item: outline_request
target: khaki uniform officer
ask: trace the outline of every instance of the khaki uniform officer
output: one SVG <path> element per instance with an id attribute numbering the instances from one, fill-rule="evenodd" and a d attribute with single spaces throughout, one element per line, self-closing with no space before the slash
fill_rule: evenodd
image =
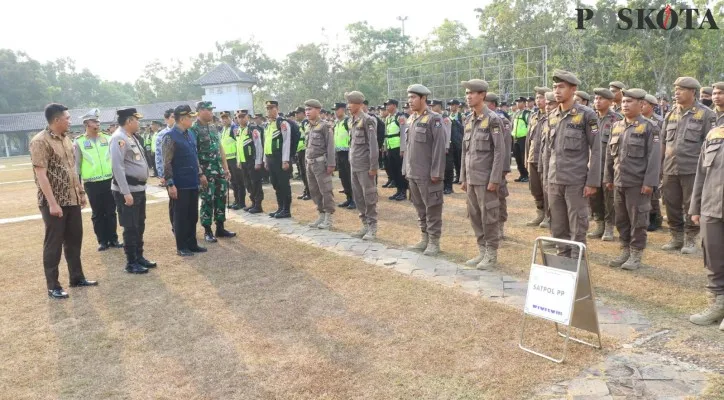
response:
<path id="1" fill-rule="evenodd" d="M 639 269 L 643 251 L 646 247 L 647 231 L 653 188 L 658 184 L 660 169 L 660 130 L 654 123 L 641 115 L 642 104 L 645 100 L 646 92 L 641 89 L 623 89 L 622 109 L 625 119 L 614 124 L 607 150 L 604 179 L 607 189 L 614 190 L 615 218 L 621 244 L 621 254 L 608 264 L 613 267 L 620 267 L 627 270 Z"/>
<path id="2" fill-rule="evenodd" d="M 580 82 L 574 74 L 567 71 L 557 70 L 553 73 L 554 95 L 559 104 L 558 108 L 551 113 L 548 120 L 550 141 L 546 145 L 544 156 L 544 172 L 547 177 L 551 216 L 551 230 L 553 237 L 585 243 L 589 223 L 588 218 L 589 210 L 587 198 L 593 195 L 601 185 L 600 162 L 601 141 L 598 137 L 598 120 L 594 111 L 587 107 L 574 103 L 573 95 Z M 568 246 L 559 246 L 559 255 L 578 257 Z"/>
<path id="3" fill-rule="evenodd" d="M 647 231 L 650 232 L 660 229 L 663 221 L 660 204 L 661 196 L 660 181 L 661 183 L 661 174 L 659 180 L 659 184 L 655 187 L 651 197 L 652 210 L 650 216 L 649 226 L 647 227 Z M 660 130 L 663 126 L 664 119 L 653 110 L 658 104 L 656 97 L 648 93 L 645 97 L 646 102 L 644 104 L 642 115 L 655 123 Z"/>
<path id="4" fill-rule="evenodd" d="M 499 184 L 502 180 L 506 147 L 504 136 L 503 123 L 497 114 L 486 107 L 485 102 L 488 82 L 477 79 L 461 82 L 466 91 L 466 98 L 473 111 L 465 120 L 463 141 L 461 174 L 462 190 L 467 192 L 467 209 L 479 248 L 479 255 L 465 263 L 470 266 L 476 266 L 480 269 L 494 267 L 497 263 L 497 251 L 499 243 L 499 215 L 500 201 L 498 197 Z"/>
<path id="5" fill-rule="evenodd" d="M 715 124 L 715 113 L 696 100 L 695 95 L 700 85 L 696 79 L 689 77 L 680 77 L 674 82 L 676 105 L 666 117 L 662 130 L 663 175 L 662 190 L 666 212 L 672 238 L 670 242 L 661 248 L 665 250 L 679 250 L 684 254 L 693 254 L 696 250 L 695 238 L 699 232 L 699 228 L 685 214 L 690 207 L 690 202 L 697 166 L 697 156 L 707 134 Z"/>
<path id="6" fill-rule="evenodd" d="M 724 247 L 721 242 L 724 235 L 724 215 L 723 211 L 724 197 L 724 127 L 720 126 L 711 130 L 708 134 L 700 152 L 689 214 L 692 215 L 693 222 L 700 224 L 705 265 L 709 271 L 707 288 L 715 297 L 709 309 L 690 317 L 690 321 L 698 325 L 708 325 L 716 322 L 724 318 Z M 718 329 L 724 330 L 724 320 Z"/>
<path id="7" fill-rule="evenodd" d="M 545 102 L 546 120 L 543 124 L 540 141 L 540 161 L 538 165 L 538 171 L 541 177 L 541 182 L 543 189 L 543 193 L 545 217 L 539 225 L 539 228 L 550 229 L 550 209 L 548 195 L 548 186 L 547 177 L 544 171 L 544 151 L 550 142 L 550 127 L 547 121 L 550 116 L 550 114 L 559 106 L 552 91 L 550 91 L 545 93 Z M 544 246 L 550 242 L 545 242 Z M 550 247 L 553 244 L 549 244 Z"/>
<path id="8" fill-rule="evenodd" d="M 445 159 L 446 137 L 441 115 L 430 111 L 427 106 L 427 98 L 431 93 L 429 89 L 420 84 L 414 84 L 407 88 L 409 106 L 413 113 L 408 120 L 405 156 L 403 167 L 403 174 L 408 179 L 412 202 L 416 209 L 421 231 L 421 240 L 410 248 L 414 250 L 425 250 L 424 255 L 437 255 L 440 250 L 440 238 L 442 227 L 443 189 L 443 181 L 445 166 Z"/>
<path id="9" fill-rule="evenodd" d="M 718 82 L 713 84 L 713 90 L 712 99 L 716 116 L 716 126 L 724 126 L 724 82 Z"/>
<path id="10" fill-rule="evenodd" d="M 349 159 L 351 170 L 351 177 L 354 201 L 359 211 L 359 216 L 363 227 L 353 236 L 367 240 L 372 240 L 376 238 L 377 226 L 377 212 L 376 208 L 378 196 L 375 179 L 379 165 L 379 149 L 377 139 L 377 120 L 363 111 L 364 96 L 361 92 L 353 91 L 345 95 L 350 113 L 349 123 L 350 137 L 350 144 Z"/>
<path id="11" fill-rule="evenodd" d="M 526 223 L 527 226 L 537 226 L 545 219 L 544 198 L 544 193 L 539 168 L 541 150 L 541 138 L 543 127 L 547 122 L 547 114 L 545 110 L 545 93 L 551 90 L 546 87 L 535 87 L 534 90 L 536 94 L 535 101 L 537 107 L 537 111 L 533 112 L 531 116 L 528 128 L 527 139 L 525 143 L 525 153 L 524 160 L 528 164 L 529 180 L 529 188 L 534 200 L 536 207 L 536 217 L 532 220 Z"/>
<path id="12" fill-rule="evenodd" d="M 333 194 L 332 175 L 336 165 L 336 158 L 333 125 L 320 118 L 321 104 L 318 100 L 310 99 L 305 102 L 305 111 L 309 124 L 307 130 L 306 140 L 305 165 L 311 198 L 317 207 L 319 218 L 309 226 L 313 228 L 330 229 L 333 223 L 332 216 L 335 210 Z"/>

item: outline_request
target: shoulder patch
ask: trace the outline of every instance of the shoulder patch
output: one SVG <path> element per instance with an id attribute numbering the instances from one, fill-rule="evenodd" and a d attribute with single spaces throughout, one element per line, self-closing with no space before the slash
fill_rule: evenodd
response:
<path id="1" fill-rule="evenodd" d="M 634 130 L 634 132 L 638 134 L 642 134 L 645 132 L 647 124 L 645 123 L 640 123 Z"/>
<path id="2" fill-rule="evenodd" d="M 594 119 L 590 119 L 588 124 L 591 130 L 591 133 L 595 135 L 596 134 L 598 133 L 598 122 Z"/>
<path id="3" fill-rule="evenodd" d="M 440 119 L 435 119 L 434 122 L 434 127 L 437 128 L 441 127 L 442 125 L 442 123 Z"/>
<path id="4" fill-rule="evenodd" d="M 575 124 L 580 124 L 583 120 L 583 114 L 577 114 L 573 112 L 574 108 L 572 111 L 572 116 L 573 114 L 572 123 Z"/>
<path id="5" fill-rule="evenodd" d="M 499 134 L 501 133 L 500 126 L 494 126 L 492 129 L 492 133 L 495 134 Z"/>
<path id="6" fill-rule="evenodd" d="M 709 131 L 706 138 L 707 141 L 711 140 L 720 139 L 724 139 L 724 127 L 718 127 Z"/>
<path id="7" fill-rule="evenodd" d="M 125 140 L 119 140 L 118 143 L 119 147 L 122 148 L 126 145 Z"/>

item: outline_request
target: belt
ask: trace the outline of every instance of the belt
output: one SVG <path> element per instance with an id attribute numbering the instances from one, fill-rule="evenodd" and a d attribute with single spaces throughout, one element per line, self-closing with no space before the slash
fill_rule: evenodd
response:
<path id="1" fill-rule="evenodd" d="M 319 162 L 325 161 L 327 157 L 324 155 L 323 155 L 316 158 L 310 159 L 311 158 L 307 158 L 307 163 L 312 164 Z"/>
<path id="2" fill-rule="evenodd" d="M 134 177 L 128 176 L 126 176 L 127 184 L 131 186 L 141 186 L 146 185 L 146 181 L 141 180 Z M 118 185 L 118 184 L 115 178 L 113 178 L 113 184 Z"/>
<path id="3" fill-rule="evenodd" d="M 384 136 L 387 138 L 399 137 L 401 136 L 400 133 L 396 133 L 398 134 L 386 135 Z"/>

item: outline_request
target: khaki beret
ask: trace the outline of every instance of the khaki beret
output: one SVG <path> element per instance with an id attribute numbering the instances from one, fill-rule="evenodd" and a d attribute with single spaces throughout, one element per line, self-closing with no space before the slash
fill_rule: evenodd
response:
<path id="1" fill-rule="evenodd" d="M 622 90 L 625 89 L 627 89 L 627 87 L 623 82 L 619 81 L 613 81 L 609 83 L 609 87 L 615 87 Z"/>
<path id="2" fill-rule="evenodd" d="M 575 95 L 587 101 L 591 101 L 591 97 L 587 92 L 583 91 L 575 91 Z"/>
<path id="3" fill-rule="evenodd" d="M 315 99 L 310 99 L 304 102 L 305 107 L 307 107 L 316 108 L 321 110 L 322 109 L 322 105 L 321 102 Z"/>
<path id="4" fill-rule="evenodd" d="M 551 92 L 545 92 L 546 102 L 557 102 L 555 98 L 554 94 L 551 90 Z"/>
<path id="5" fill-rule="evenodd" d="M 421 84 L 413 84 L 408 87 L 407 90 L 408 93 L 412 93 L 417 94 L 421 96 L 428 96 L 432 93 L 431 92 L 428 88 Z"/>
<path id="6" fill-rule="evenodd" d="M 554 82 L 562 82 L 560 81 L 566 82 L 572 85 L 578 86 L 582 83 L 576 76 L 576 75 L 568 71 L 563 70 L 559 70 L 555 69 L 553 73 L 553 78 L 552 78 Z"/>
<path id="7" fill-rule="evenodd" d="M 613 93 L 613 92 L 606 88 L 595 88 L 594 90 L 594 94 L 602 97 L 609 100 L 613 100 L 615 97 Z"/>
<path id="8" fill-rule="evenodd" d="M 480 79 L 472 79 L 468 81 L 461 81 L 461 85 L 465 88 L 474 92 L 487 92 L 489 88 L 489 84 L 485 81 Z"/>
<path id="9" fill-rule="evenodd" d="M 675 86 L 678 86 L 683 88 L 694 89 L 699 89 L 700 87 L 700 83 L 695 78 L 689 77 L 678 77 L 674 83 Z"/>
<path id="10" fill-rule="evenodd" d="M 486 94 L 485 101 L 494 102 L 498 101 L 499 99 L 498 95 L 496 93 L 490 92 Z"/>
<path id="11" fill-rule="evenodd" d="M 712 83 L 712 87 L 721 91 L 724 91 L 724 82 L 717 82 L 713 84 Z"/>
<path id="12" fill-rule="evenodd" d="M 701 93 L 706 93 L 704 94 L 712 95 L 713 93 L 713 87 L 708 86 L 706 87 L 702 87 L 701 89 Z"/>
<path id="13" fill-rule="evenodd" d="M 644 99 L 652 105 L 657 105 L 658 103 L 656 97 L 650 94 L 646 94 L 645 98 Z"/>
<path id="14" fill-rule="evenodd" d="M 644 99 L 647 94 L 648 93 L 644 90 L 639 88 L 633 88 L 629 89 L 624 89 L 623 92 L 623 96 L 641 100 Z"/>
<path id="15" fill-rule="evenodd" d="M 357 91 L 351 91 L 353 92 L 345 93 L 345 97 L 346 101 L 350 104 L 361 104 L 365 101 L 365 97 L 364 96 L 361 92 Z"/>
<path id="16" fill-rule="evenodd" d="M 536 86 L 535 88 L 534 86 L 534 92 L 537 94 L 543 94 L 543 95 L 547 92 L 551 91 L 551 89 L 547 87 L 540 87 Z"/>

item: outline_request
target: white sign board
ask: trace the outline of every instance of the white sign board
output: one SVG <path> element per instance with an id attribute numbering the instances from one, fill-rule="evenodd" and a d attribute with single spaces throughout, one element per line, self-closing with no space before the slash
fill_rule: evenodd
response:
<path id="1" fill-rule="evenodd" d="M 524 311 L 527 314 L 532 315 L 565 325 L 569 325 L 570 321 L 573 302 L 575 296 L 576 274 L 575 272 L 568 271 L 536 264 L 532 264 L 530 272 L 529 280 Z"/>

